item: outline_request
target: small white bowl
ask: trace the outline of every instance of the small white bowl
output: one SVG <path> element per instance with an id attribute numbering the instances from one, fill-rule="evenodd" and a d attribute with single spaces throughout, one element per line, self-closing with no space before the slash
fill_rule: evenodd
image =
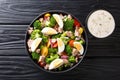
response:
<path id="1" fill-rule="evenodd" d="M 87 26 L 90 33 L 95 37 L 99 38 L 103 38 L 107 37 L 112 34 L 115 28 L 115 21 L 111 13 L 105 10 L 101 9 L 97 10 L 96 10 L 91 13 L 90 14 L 87 19 Z"/>

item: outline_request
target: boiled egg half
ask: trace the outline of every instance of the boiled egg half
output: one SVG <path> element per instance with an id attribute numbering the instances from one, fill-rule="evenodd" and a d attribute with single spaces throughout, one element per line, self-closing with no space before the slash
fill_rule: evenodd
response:
<path id="1" fill-rule="evenodd" d="M 65 47 L 65 45 L 61 38 L 57 38 L 58 50 L 58 54 L 60 54 L 64 51 Z"/>
<path id="2" fill-rule="evenodd" d="M 32 42 L 31 47 L 31 51 L 34 52 L 39 45 L 42 40 L 42 38 L 37 38 Z"/>
<path id="3" fill-rule="evenodd" d="M 58 24 L 60 28 L 63 28 L 63 21 L 61 17 L 59 17 L 61 16 L 57 14 L 53 14 L 54 19 L 55 19 Z"/>
<path id="4" fill-rule="evenodd" d="M 56 59 L 54 60 L 50 63 L 49 70 L 55 69 L 61 66 L 62 64 L 63 66 L 63 62 L 64 63 L 62 59 Z"/>
<path id="5" fill-rule="evenodd" d="M 58 33 L 55 29 L 48 27 L 44 27 L 46 28 L 43 28 L 41 32 L 44 34 L 49 35 L 53 35 Z"/>
<path id="6" fill-rule="evenodd" d="M 79 51 L 82 56 L 84 51 L 83 45 L 79 42 L 74 42 L 73 44 L 75 48 Z"/>

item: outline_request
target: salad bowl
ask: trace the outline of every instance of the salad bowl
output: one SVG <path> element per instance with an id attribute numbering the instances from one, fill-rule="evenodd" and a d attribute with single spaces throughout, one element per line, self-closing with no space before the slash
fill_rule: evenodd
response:
<path id="1" fill-rule="evenodd" d="M 51 10 L 53 11 L 48 11 L 41 14 L 31 22 L 26 31 L 25 41 L 26 49 L 26 50 L 32 61 L 37 67 L 44 71 L 52 73 L 61 73 L 69 71 L 76 67 L 76 66 L 80 64 L 86 53 L 88 44 L 88 40 L 86 31 L 84 27 L 80 21 L 75 17 L 69 13 L 64 11 L 56 10 Z"/>

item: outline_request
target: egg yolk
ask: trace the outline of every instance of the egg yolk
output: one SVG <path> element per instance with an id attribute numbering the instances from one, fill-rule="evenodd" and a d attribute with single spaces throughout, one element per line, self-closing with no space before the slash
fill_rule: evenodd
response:
<path id="1" fill-rule="evenodd" d="M 62 64 L 59 63 L 54 63 L 54 67 L 58 67 Z"/>
<path id="2" fill-rule="evenodd" d="M 77 49 L 77 50 L 81 50 L 81 48 L 80 44 L 74 44 L 74 47 L 78 48 Z"/>

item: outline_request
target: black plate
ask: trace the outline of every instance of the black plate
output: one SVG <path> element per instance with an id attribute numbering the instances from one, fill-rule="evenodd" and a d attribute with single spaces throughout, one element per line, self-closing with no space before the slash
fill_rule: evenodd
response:
<path id="1" fill-rule="evenodd" d="M 29 37 L 28 32 L 27 33 L 28 28 L 27 27 L 25 38 L 25 44 L 26 48 L 25 46 L 28 56 L 29 55 L 30 58 L 33 63 L 40 69 L 46 72 L 53 73 L 63 73 L 71 70 L 76 67 L 76 66 L 80 64 L 80 63 L 84 57 L 86 53 L 88 45 L 88 39 L 86 31 L 83 25 L 81 24 L 81 25 L 84 29 L 83 35 L 85 40 L 85 45 L 83 45 L 84 49 L 84 52 L 82 56 L 83 56 L 79 61 L 78 63 L 77 63 L 73 66 L 65 70 L 59 71 L 52 71 L 46 70 L 38 65 L 32 58 L 30 52 L 29 54 L 28 48 L 27 41 Z M 56 10 L 51 10 L 53 11 L 48 11 L 41 14 L 34 19 L 29 26 L 30 27 L 32 27 L 35 20 L 38 20 L 39 18 L 44 16 L 44 14 L 49 13 L 51 14 L 56 13 L 60 14 L 61 13 L 64 15 L 70 14 L 72 17 L 76 19 L 81 23 L 77 18 L 72 15 L 69 13 L 64 11 Z"/>

